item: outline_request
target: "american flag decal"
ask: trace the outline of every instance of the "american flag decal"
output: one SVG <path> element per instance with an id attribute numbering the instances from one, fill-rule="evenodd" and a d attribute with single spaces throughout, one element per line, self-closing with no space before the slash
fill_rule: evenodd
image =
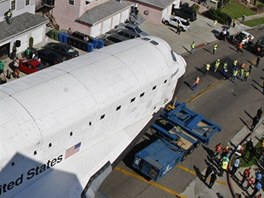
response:
<path id="1" fill-rule="evenodd" d="M 79 151 L 81 146 L 81 142 L 67 149 L 65 155 L 65 159 L 66 159 L 71 156 L 78 152 Z"/>

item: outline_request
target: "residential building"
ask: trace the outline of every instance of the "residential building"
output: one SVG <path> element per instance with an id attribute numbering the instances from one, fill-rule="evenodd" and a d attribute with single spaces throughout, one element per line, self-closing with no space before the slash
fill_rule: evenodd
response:
<path id="1" fill-rule="evenodd" d="M 46 31 L 46 24 L 48 20 L 41 16 L 35 14 L 35 0 L 0 0 L 0 55 L 0 59 L 4 58 L 10 54 L 16 45 L 17 52 L 21 52 L 26 49 L 29 45 L 29 38 L 33 36 L 34 44 L 39 43 L 44 40 Z M 10 20 L 11 23 L 9 25 L 6 21 L 4 15 L 10 8 L 12 12 L 12 16 Z"/>
<path id="2" fill-rule="evenodd" d="M 108 31 L 113 28 L 120 23 L 125 22 L 128 18 L 129 20 L 130 8 L 134 4 L 128 1 L 105 0 L 55 0 L 55 6 L 52 12 L 55 19 L 61 29 L 68 30 L 70 27 L 73 31 L 77 30 L 81 32 L 89 35 L 95 37 Z"/>

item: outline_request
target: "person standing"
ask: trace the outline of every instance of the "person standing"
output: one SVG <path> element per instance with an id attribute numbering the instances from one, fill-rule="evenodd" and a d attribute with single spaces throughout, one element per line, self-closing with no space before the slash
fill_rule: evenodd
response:
<path id="1" fill-rule="evenodd" d="M 217 71 L 219 66 L 220 66 L 220 59 L 217 59 L 215 63 L 214 72 L 216 72 Z"/>
<path id="2" fill-rule="evenodd" d="M 218 44 L 216 42 L 213 46 L 213 54 L 215 54 L 215 52 L 216 52 L 218 48 Z"/>
<path id="3" fill-rule="evenodd" d="M 215 27 L 217 24 L 218 22 L 215 18 L 213 25 Z"/>
<path id="4" fill-rule="evenodd" d="M 195 90 L 197 86 L 200 82 L 200 78 L 199 75 L 198 75 L 195 80 L 195 81 L 192 86 L 192 90 Z"/>
<path id="5" fill-rule="evenodd" d="M 241 67 L 240 70 L 240 80 L 243 81 L 244 81 L 244 79 L 245 71 L 243 67 Z"/>
<path id="6" fill-rule="evenodd" d="M 205 77 L 207 73 L 210 69 L 211 65 L 210 64 L 206 64 L 205 67 L 204 75 Z"/>
<path id="7" fill-rule="evenodd" d="M 250 129 L 252 132 L 258 123 L 260 119 L 257 115 L 253 118 L 253 121 Z"/>
<path id="8" fill-rule="evenodd" d="M 247 185 L 245 189 L 248 190 L 249 186 L 250 188 L 251 186 L 254 182 L 254 177 L 253 176 L 251 177 L 247 180 Z"/>
<path id="9" fill-rule="evenodd" d="M 223 65 L 223 71 L 224 79 L 226 79 L 228 71 L 228 65 L 227 60 Z"/>
<path id="10" fill-rule="evenodd" d="M 217 176 L 215 172 L 212 174 L 211 175 L 210 181 L 208 186 L 210 187 L 208 188 L 212 188 L 212 187 L 217 179 Z"/>
<path id="11" fill-rule="evenodd" d="M 206 180 L 211 173 L 212 173 L 213 169 L 211 164 L 209 164 L 206 170 L 204 177 L 204 181 L 206 181 Z"/>
<path id="12" fill-rule="evenodd" d="M 236 19 L 234 19 L 233 22 L 232 27 L 234 28 L 235 27 L 237 22 L 236 23 Z"/>
<path id="13" fill-rule="evenodd" d="M 219 143 L 215 146 L 215 152 L 213 157 L 214 159 L 218 159 L 218 156 L 221 156 L 222 150 L 222 145 L 223 144 Z"/>
<path id="14" fill-rule="evenodd" d="M 244 79 L 244 81 L 247 81 L 248 78 L 250 73 L 247 69 L 245 72 Z"/>
<path id="15" fill-rule="evenodd" d="M 263 185 L 259 182 L 255 185 L 254 190 L 251 195 L 253 197 L 261 190 L 262 186 Z"/>
<path id="16" fill-rule="evenodd" d="M 237 45 L 237 50 L 235 51 L 240 52 L 238 51 L 244 52 L 242 50 L 243 46 L 242 42 L 239 42 Z"/>
<path id="17" fill-rule="evenodd" d="M 196 45 L 194 41 L 193 41 L 191 45 L 191 54 L 193 54 L 193 49 L 194 51 L 195 45 Z"/>
<path id="18" fill-rule="evenodd" d="M 233 73 L 231 79 L 234 83 L 236 79 L 238 74 L 238 70 L 236 69 L 232 71 L 234 72 Z"/>
<path id="19" fill-rule="evenodd" d="M 232 167 L 232 169 L 230 173 L 233 175 L 235 174 L 240 165 L 240 159 L 241 158 L 237 157 Z"/>
<path id="20" fill-rule="evenodd" d="M 0 60 L 0 73 L 4 72 L 4 68 L 5 66 L 4 61 Z"/>
<path id="21" fill-rule="evenodd" d="M 261 118 L 263 113 L 262 108 L 261 106 L 257 111 L 257 112 L 256 116 L 258 117 L 259 120 Z"/>
<path id="22" fill-rule="evenodd" d="M 179 23 L 178 22 L 177 28 L 177 32 L 175 33 L 178 33 L 180 36 L 181 28 Z"/>
<path id="23" fill-rule="evenodd" d="M 248 178 L 249 180 L 250 174 L 251 167 L 247 168 L 244 170 L 241 182 L 241 183 L 242 188 L 244 183 Z"/>
<path id="24" fill-rule="evenodd" d="M 254 66 L 258 67 L 261 59 L 259 55 L 256 60 L 256 65 Z"/>
<path id="25" fill-rule="evenodd" d="M 220 167 L 221 165 L 220 170 L 220 175 L 223 176 L 224 171 L 226 171 L 228 167 L 229 162 L 229 158 L 225 156 L 221 158 L 223 159 L 220 160 Z"/>

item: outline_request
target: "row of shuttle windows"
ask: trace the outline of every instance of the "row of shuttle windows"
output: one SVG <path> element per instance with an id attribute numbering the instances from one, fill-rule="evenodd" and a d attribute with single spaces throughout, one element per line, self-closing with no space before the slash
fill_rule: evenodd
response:
<path id="1" fill-rule="evenodd" d="M 120 104 L 117 108 L 116 106 L 116 111 L 119 111 L 121 109 L 121 105 Z M 136 97 L 135 97 L 131 99 L 130 102 L 131 103 L 133 103 L 135 101 Z M 101 114 L 100 120 L 104 119 L 105 118 L 105 114 L 103 114 L 102 116 Z M 143 97 L 145 94 L 145 92 L 144 92 L 140 94 L 140 97 Z M 156 86 L 157 85 L 153 86 L 152 90 L 154 90 L 158 87 Z M 52 143 L 49 143 L 48 147 L 52 147 Z M 91 120 L 89 123 L 89 126 L 93 125 L 92 124 Z M 73 136 L 73 132 L 70 132 L 70 136 Z M 37 155 L 37 151 L 34 151 L 34 155 Z M 15 164 L 16 163 L 12 162 L 11 165 L 14 166 Z M 167 80 L 165 80 L 164 83 L 165 85 L 167 82 Z M 154 108 L 156 108 L 155 106 Z"/>

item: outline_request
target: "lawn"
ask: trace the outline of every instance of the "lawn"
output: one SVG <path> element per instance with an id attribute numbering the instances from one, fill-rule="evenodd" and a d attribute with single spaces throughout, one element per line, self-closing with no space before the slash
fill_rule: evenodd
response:
<path id="1" fill-rule="evenodd" d="M 254 27 L 261 24 L 264 24 L 264 17 L 261 18 L 247 21 L 244 22 L 245 25 L 252 27 Z"/>
<path id="2" fill-rule="evenodd" d="M 247 16 L 256 14 L 256 13 L 246 6 L 242 4 L 237 2 L 236 0 L 230 0 L 230 4 L 225 6 L 226 7 L 221 8 L 221 11 L 227 14 L 233 18 L 233 19 L 242 17 L 243 15 Z"/>

